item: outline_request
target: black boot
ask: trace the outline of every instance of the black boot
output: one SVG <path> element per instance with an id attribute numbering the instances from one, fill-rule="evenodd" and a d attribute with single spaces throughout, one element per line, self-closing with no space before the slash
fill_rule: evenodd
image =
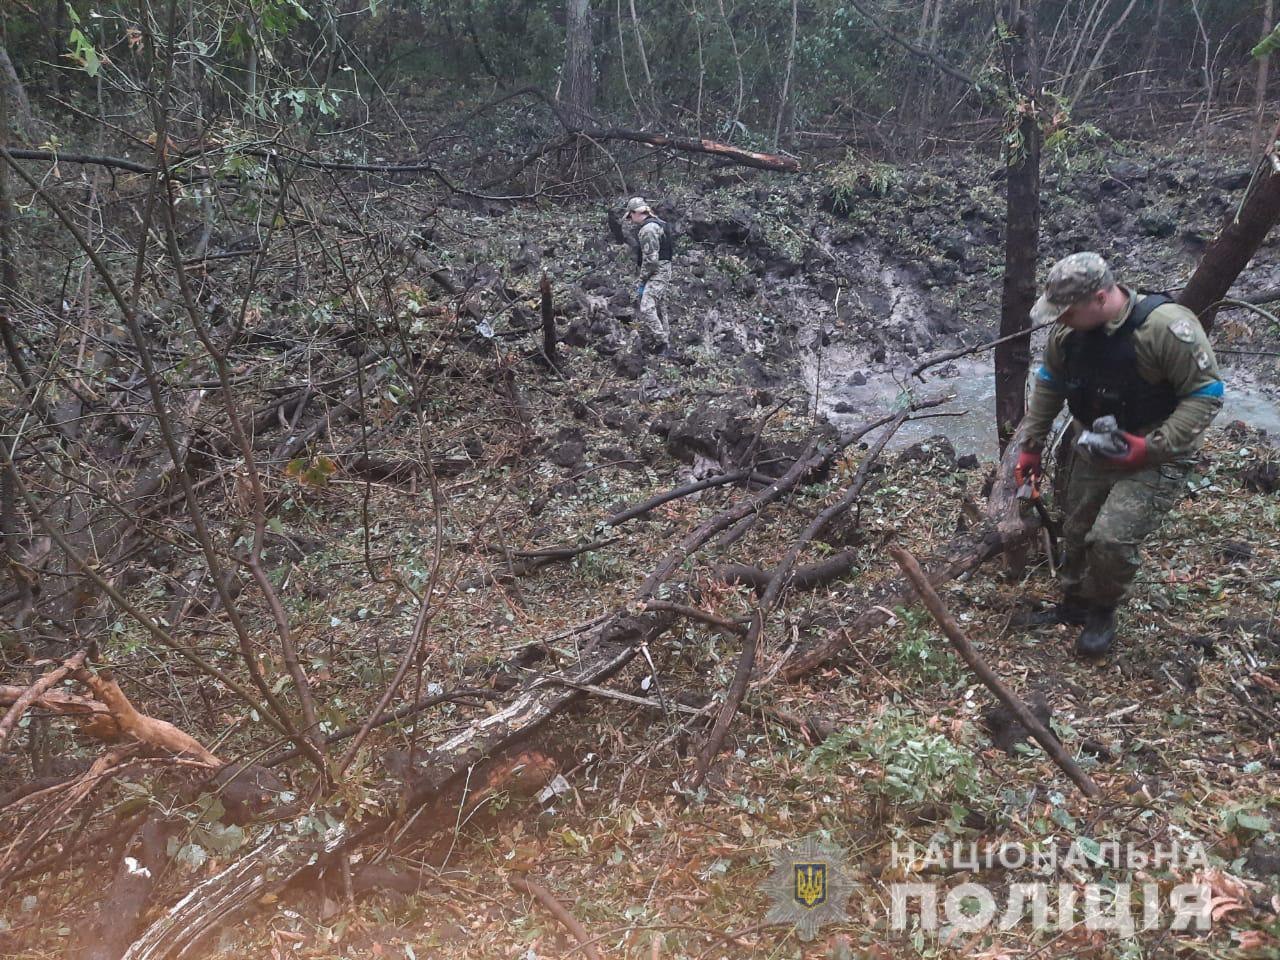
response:
<path id="1" fill-rule="evenodd" d="M 1077 654 L 1084 657 L 1104 657 L 1110 650 L 1116 638 L 1116 609 L 1112 607 L 1095 607 L 1090 610 L 1083 630 L 1077 639 L 1076 648 Z"/>
<path id="2" fill-rule="evenodd" d="M 1030 628 L 1060 624 L 1075 625 L 1085 625 L 1090 608 L 1089 605 L 1075 596 L 1068 595 L 1054 605 L 1043 610 L 1025 612 L 1015 616 L 1010 623 L 1014 626 Z"/>

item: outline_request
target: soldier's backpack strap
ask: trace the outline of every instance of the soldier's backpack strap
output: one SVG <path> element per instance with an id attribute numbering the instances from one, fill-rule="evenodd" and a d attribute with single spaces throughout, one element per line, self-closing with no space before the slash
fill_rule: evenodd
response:
<path id="1" fill-rule="evenodd" d="M 1173 298 L 1163 293 L 1146 293 L 1139 290 L 1139 298 L 1126 322 L 1118 332 L 1127 335 L 1141 327 L 1153 311 L 1163 305 L 1175 302 Z"/>

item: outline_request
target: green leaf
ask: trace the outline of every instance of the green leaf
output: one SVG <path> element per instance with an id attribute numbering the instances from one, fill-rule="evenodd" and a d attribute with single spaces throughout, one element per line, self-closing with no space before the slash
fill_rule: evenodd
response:
<path id="1" fill-rule="evenodd" d="M 78 63 L 88 76 L 95 77 L 100 69 L 100 59 L 94 46 L 81 30 L 73 28 L 70 33 L 69 38 L 72 49 L 70 57 Z"/>
<path id="2" fill-rule="evenodd" d="M 1239 813 L 1235 819 L 1237 827 L 1262 833 L 1268 832 L 1271 828 L 1270 820 L 1266 817 L 1258 814 L 1253 814 Z"/>
<path id="3" fill-rule="evenodd" d="M 205 830 L 205 841 L 215 853 L 223 855 L 230 854 L 244 844 L 246 837 L 244 830 L 236 825 L 219 826 Z"/>
<path id="4" fill-rule="evenodd" d="M 1271 33 L 1266 36 L 1252 49 L 1251 54 L 1252 58 L 1262 58 L 1267 56 L 1272 52 L 1280 48 L 1280 24 Z"/>
<path id="5" fill-rule="evenodd" d="M 1076 841 L 1076 845 L 1087 858 L 1092 862 L 1099 865 L 1105 865 L 1105 860 L 1101 855 L 1101 848 L 1099 843 L 1091 837 L 1079 837 Z"/>
<path id="6" fill-rule="evenodd" d="M 1065 829 L 1070 830 L 1074 830 L 1076 826 L 1076 822 L 1069 812 L 1061 807 L 1054 807 L 1050 815 L 1054 822 Z"/>

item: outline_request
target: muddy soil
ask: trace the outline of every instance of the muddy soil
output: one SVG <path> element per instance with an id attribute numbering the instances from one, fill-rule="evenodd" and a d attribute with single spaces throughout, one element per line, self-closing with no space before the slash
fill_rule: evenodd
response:
<path id="1" fill-rule="evenodd" d="M 885 409 L 903 390 L 955 393 L 952 414 L 903 431 L 897 442 L 911 443 L 924 433 L 945 433 L 961 452 L 994 455 L 994 393 L 989 354 L 948 364 L 911 383 L 907 373 L 924 356 L 993 337 L 998 322 L 1003 253 L 1003 171 L 996 160 L 958 156 L 851 179 L 846 168 L 830 168 L 787 179 L 747 170 L 717 170 L 700 181 L 641 186 L 677 233 L 676 289 L 668 313 L 686 375 L 722 385 L 727 381 L 793 398 L 794 406 L 843 426 Z M 1098 152 L 1045 172 L 1041 269 L 1068 252 L 1095 248 L 1108 257 L 1121 281 L 1146 290 L 1179 290 L 1227 212 L 1240 202 L 1249 172 L 1222 159 L 1230 152 L 1196 153 L 1141 144 Z M 633 316 L 636 263 L 603 203 L 536 212 L 468 209 L 467 230 L 474 238 L 455 259 L 455 271 L 482 278 L 506 264 L 505 275 L 483 304 L 486 322 L 498 336 L 521 337 L 537 326 L 528 294 L 542 270 L 554 278 L 561 333 L 569 351 L 593 350 L 612 359 L 618 371 L 650 395 L 663 392 L 660 364 L 639 350 Z M 1238 419 L 1280 433 L 1280 371 L 1275 358 L 1223 353 L 1218 356 L 1227 377 L 1228 401 L 1219 425 Z M 1214 343 L 1224 349 L 1273 349 L 1280 330 L 1260 316 L 1236 311 L 1222 314 Z M 1235 296 L 1280 286 L 1280 262 L 1274 235 L 1236 284 Z"/>

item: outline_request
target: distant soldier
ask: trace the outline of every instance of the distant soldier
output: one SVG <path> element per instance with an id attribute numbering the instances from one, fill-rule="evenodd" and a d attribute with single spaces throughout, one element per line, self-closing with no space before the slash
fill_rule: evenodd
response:
<path id="1" fill-rule="evenodd" d="M 637 290 L 640 314 L 654 343 L 657 352 L 665 352 L 670 346 L 670 337 L 666 314 L 665 302 L 672 276 L 673 237 L 667 224 L 654 216 L 644 198 L 634 197 L 627 202 L 627 215 L 630 222 L 637 226 L 637 260 L 641 281 Z"/>
<path id="2" fill-rule="evenodd" d="M 1075 648 L 1083 657 L 1107 654 L 1116 637 L 1116 611 L 1138 571 L 1140 543 L 1158 527 L 1180 494 L 1199 439 L 1222 406 L 1224 390 L 1214 353 L 1195 314 L 1160 295 L 1142 295 L 1117 283 L 1104 259 L 1095 252 L 1069 255 L 1052 266 L 1043 293 L 1032 310 L 1033 322 L 1054 321 L 1023 424 L 1023 441 L 1015 473 L 1019 484 L 1041 474 L 1041 452 L 1052 424 L 1065 400 L 1079 435 L 1101 418 L 1114 417 L 1119 428 L 1088 450 L 1075 449 L 1066 485 L 1064 536 L 1066 555 L 1060 576 L 1063 598 L 1053 609 L 1023 619 L 1026 624 L 1055 622 L 1083 626 Z M 1086 445 L 1101 434 L 1082 438 Z"/>

